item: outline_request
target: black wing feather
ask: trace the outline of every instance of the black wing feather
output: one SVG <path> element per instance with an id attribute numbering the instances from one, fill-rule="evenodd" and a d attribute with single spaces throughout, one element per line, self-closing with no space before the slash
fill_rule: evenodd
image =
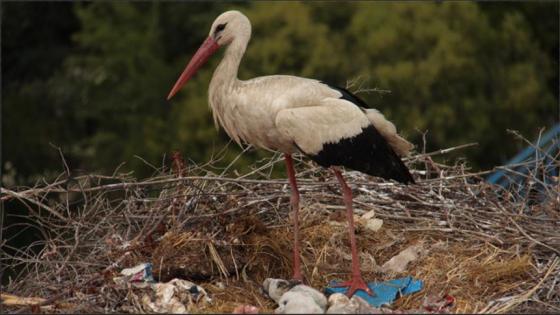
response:
<path id="1" fill-rule="evenodd" d="M 392 179 L 406 184 L 415 182 L 408 169 L 372 124 L 362 130 L 362 133 L 350 138 L 344 138 L 335 143 L 326 143 L 320 152 L 314 155 L 309 155 L 309 157 L 323 167 L 336 166 L 344 166 L 373 176 L 377 176 L 386 179 Z"/>
<path id="2" fill-rule="evenodd" d="M 331 88 L 332 89 L 339 91 L 342 95 L 340 98 L 348 101 L 354 104 L 359 107 L 364 108 L 369 108 L 371 107 L 360 98 L 344 88 L 326 83 L 322 81 L 320 82 L 324 84 L 325 84 Z"/>
<path id="3" fill-rule="evenodd" d="M 309 155 L 310 158 L 319 164 L 324 167 L 335 166 L 344 166 L 373 176 L 377 176 L 386 179 L 392 179 L 406 184 L 415 182 L 409 171 L 400 158 L 389 145 L 385 139 L 371 123 L 370 125 L 362 129 L 361 133 L 353 137 L 340 139 L 337 143 L 324 143 L 321 151 L 314 155 Z M 332 88 L 337 90 L 342 93 L 341 99 L 344 99 L 362 108 L 367 108 L 368 106 L 365 102 L 344 88 L 328 85 Z"/>

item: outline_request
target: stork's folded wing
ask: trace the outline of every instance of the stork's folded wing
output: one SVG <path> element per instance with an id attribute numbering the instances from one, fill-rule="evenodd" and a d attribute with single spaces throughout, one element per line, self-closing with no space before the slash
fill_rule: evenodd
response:
<path id="1" fill-rule="evenodd" d="M 405 183 L 415 182 L 408 170 L 383 134 L 375 127 L 368 117 L 368 112 L 348 101 L 342 99 L 328 98 L 316 106 L 299 107 L 286 109 L 279 111 L 275 121 L 278 130 L 293 141 L 300 150 L 316 162 L 324 167 L 335 166 L 343 166 L 372 175 Z"/>

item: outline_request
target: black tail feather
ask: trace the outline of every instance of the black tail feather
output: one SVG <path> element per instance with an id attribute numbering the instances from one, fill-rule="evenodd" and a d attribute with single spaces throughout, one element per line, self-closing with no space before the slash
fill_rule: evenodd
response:
<path id="1" fill-rule="evenodd" d="M 362 133 L 350 138 L 341 139 L 335 143 L 326 143 L 320 152 L 314 155 L 309 155 L 310 158 L 322 166 L 326 167 L 333 166 L 343 166 L 374 176 L 380 177 L 386 179 L 392 179 L 405 184 L 415 183 L 413 178 L 408 169 L 383 137 L 372 124 L 362 130 Z"/>

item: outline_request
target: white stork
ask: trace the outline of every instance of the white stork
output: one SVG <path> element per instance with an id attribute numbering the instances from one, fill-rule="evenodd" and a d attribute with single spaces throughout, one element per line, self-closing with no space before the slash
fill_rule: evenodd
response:
<path id="1" fill-rule="evenodd" d="M 212 110 L 215 123 L 222 126 L 228 135 L 238 144 L 248 143 L 258 147 L 284 153 L 291 190 L 291 205 L 294 216 L 293 279 L 303 281 L 300 267 L 298 223 L 299 195 L 291 155 L 299 151 L 325 168 L 330 166 L 341 186 L 347 214 L 352 255 L 352 279 L 339 285 L 349 287 L 347 295 L 352 296 L 356 290 L 361 289 L 372 294 L 361 275 L 354 231 L 351 190 L 337 167 L 343 166 L 371 175 L 406 183 L 414 183 L 413 178 L 399 157 L 408 153 L 413 146 L 397 134 L 395 126 L 375 109 L 367 109 L 364 101 L 342 88 L 331 86 L 317 80 L 286 75 L 264 76 L 245 81 L 237 79 L 238 68 L 251 36 L 251 25 L 249 19 L 239 11 L 227 11 L 219 16 L 213 23 L 208 37 L 192 58 L 168 95 L 168 101 L 220 47 L 226 47 L 223 59 L 215 70 L 209 86 L 209 103 Z"/>

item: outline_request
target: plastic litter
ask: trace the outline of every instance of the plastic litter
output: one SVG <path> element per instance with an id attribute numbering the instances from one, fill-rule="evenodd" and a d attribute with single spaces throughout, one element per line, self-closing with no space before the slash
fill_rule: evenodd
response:
<path id="1" fill-rule="evenodd" d="M 423 306 L 425 310 L 431 313 L 450 313 L 452 308 L 455 304 L 456 299 L 450 295 L 444 295 L 443 297 L 433 296 L 429 296 L 424 299 Z"/>
<path id="2" fill-rule="evenodd" d="M 197 303 L 201 301 L 205 303 L 210 303 L 211 301 L 206 291 L 201 287 L 189 281 L 176 278 L 166 283 L 157 283 L 150 285 L 153 290 L 152 294 L 144 294 L 141 299 L 144 309 L 151 312 L 162 313 L 174 313 L 172 314 L 188 313 L 190 307 L 193 303 Z"/>
<path id="3" fill-rule="evenodd" d="M 364 290 L 358 290 L 354 295 L 363 299 L 371 305 L 378 307 L 385 305 L 389 305 L 394 302 L 394 300 L 400 296 L 403 296 L 415 293 L 421 290 L 423 286 L 423 282 L 420 280 L 416 280 L 409 276 L 406 277 L 382 282 L 372 282 L 368 283 L 368 287 L 376 294 L 373 296 L 369 296 Z M 338 283 L 338 281 L 331 281 L 325 291 L 326 295 L 330 295 L 336 293 L 346 293 L 347 289 L 346 287 L 331 287 Z"/>
<path id="4" fill-rule="evenodd" d="M 361 218 L 366 220 L 371 219 L 375 217 L 375 210 L 371 210 L 367 212 L 362 215 Z"/>
<path id="5" fill-rule="evenodd" d="M 143 309 L 148 312 L 177 314 L 182 313 L 187 313 L 191 304 L 196 303 L 202 300 L 209 303 L 211 300 L 205 290 L 201 287 L 189 281 L 176 278 L 166 283 L 155 283 L 152 272 L 152 263 L 143 263 L 133 267 L 124 269 L 120 272 L 121 276 L 113 278 L 114 282 L 119 285 L 145 289 L 146 288 L 151 288 L 148 293 L 143 294 L 140 300 Z M 137 300 L 137 295 L 132 294 Z"/>
<path id="6" fill-rule="evenodd" d="M 232 314 L 259 314 L 259 308 L 255 306 L 251 305 L 239 305 L 241 306 L 237 306 L 232 312 Z"/>
<path id="7" fill-rule="evenodd" d="M 328 301 L 328 305 L 327 314 L 352 314 L 356 313 L 355 307 L 352 305 L 350 305 L 350 299 L 345 295 L 341 293 L 334 293 L 329 296 Z"/>
<path id="8" fill-rule="evenodd" d="M 267 278 L 263 283 L 264 289 L 270 297 L 278 303 L 278 308 L 274 309 L 276 314 L 300 314 L 304 313 L 309 314 L 324 314 L 327 306 L 327 299 L 322 293 L 315 289 L 305 285 L 293 283 L 282 279 L 277 279 Z"/>
<path id="9" fill-rule="evenodd" d="M 340 293 L 335 293 L 330 295 L 328 300 L 329 304 L 326 314 L 440 314 L 451 313 L 456 299 L 448 294 L 442 297 L 434 295 L 425 298 L 423 304 L 423 308 L 400 310 L 395 310 L 385 307 L 375 307 L 371 305 L 359 296 L 355 295 L 350 299 L 344 294 Z"/>
<path id="10" fill-rule="evenodd" d="M 335 293 L 330 295 L 328 301 L 329 306 L 326 313 L 329 314 L 379 314 L 383 313 L 380 309 L 370 305 L 363 299 L 354 294 L 350 300 L 345 294 L 339 293 Z"/>
<path id="11" fill-rule="evenodd" d="M 381 219 L 375 218 L 375 212 L 374 210 L 370 210 L 364 214 L 359 217 L 355 216 L 354 220 L 355 218 L 356 223 L 365 227 L 365 229 L 369 230 L 373 232 L 376 232 L 381 229 L 382 226 L 384 221 Z"/>
<path id="12" fill-rule="evenodd" d="M 290 283 L 289 281 L 282 279 L 268 278 L 263 281 L 263 288 L 270 298 L 274 300 L 277 304 L 279 302 L 282 295 L 296 285 L 295 283 Z"/>
<path id="13" fill-rule="evenodd" d="M 376 232 L 381 228 L 383 224 L 383 220 L 381 219 L 373 218 L 367 220 L 365 225 L 366 229 Z"/>
<path id="14" fill-rule="evenodd" d="M 318 305 L 314 299 L 310 296 L 304 293 L 300 292 L 295 292 L 289 291 L 284 294 L 280 300 L 278 308 L 275 309 L 274 314 L 323 314 L 325 311 L 325 309 Z"/>
<path id="15" fill-rule="evenodd" d="M 406 269 L 409 263 L 419 258 L 424 251 L 423 244 L 416 244 L 418 245 L 413 245 L 407 248 L 386 262 L 381 266 L 381 271 L 385 273 L 398 273 L 406 271 Z"/>
<path id="16" fill-rule="evenodd" d="M 127 283 L 131 283 L 133 286 L 141 288 L 147 287 L 151 283 L 155 283 L 152 273 L 152 263 L 143 263 L 133 267 L 124 269 L 119 273 L 123 276 L 113 278 L 116 284 L 124 285 Z"/>

